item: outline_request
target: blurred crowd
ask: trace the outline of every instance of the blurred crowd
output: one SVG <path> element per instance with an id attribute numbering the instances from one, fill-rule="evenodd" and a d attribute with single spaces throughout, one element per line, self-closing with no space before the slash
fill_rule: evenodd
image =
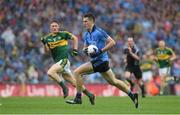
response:
<path id="1" fill-rule="evenodd" d="M 137 45 L 141 50 L 142 54 L 145 55 L 157 47 L 157 41 L 161 40 L 165 40 L 166 44 L 174 50 L 177 56 L 177 58 L 172 65 L 173 69 L 172 72 L 172 76 L 180 77 L 180 6 L 180 0 L 106 0 L 0 0 L 0 66 L 0 82 L 17 83 L 30 83 L 34 84 L 39 83 L 49 83 L 53 81 L 48 78 L 46 73 L 47 69 L 53 64 L 53 61 L 50 54 L 46 54 L 43 48 L 40 38 L 49 32 L 49 19 L 55 18 L 59 20 L 61 24 L 61 29 L 69 31 L 76 35 L 79 39 L 79 49 L 80 55 L 76 57 L 70 57 L 73 70 L 81 64 L 88 60 L 88 57 L 84 55 L 81 50 L 83 46 L 82 37 L 82 33 L 84 30 L 82 24 L 82 16 L 84 13 L 91 12 L 95 14 L 96 18 L 96 24 L 101 27 L 113 37 L 117 43 L 116 46 L 109 51 L 111 59 L 110 65 L 118 77 L 123 76 L 124 66 L 123 55 L 122 50 L 128 36 L 133 36 Z M 103 83 L 105 82 L 99 74 L 92 74 L 91 77 L 84 77 L 85 83 Z"/>

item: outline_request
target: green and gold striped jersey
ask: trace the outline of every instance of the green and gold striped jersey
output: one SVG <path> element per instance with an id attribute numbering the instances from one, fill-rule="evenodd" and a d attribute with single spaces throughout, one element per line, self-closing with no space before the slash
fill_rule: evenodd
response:
<path id="1" fill-rule="evenodd" d="M 149 59 L 144 59 L 146 60 L 142 60 L 140 64 L 141 70 L 144 72 L 152 70 L 152 69 L 154 62 L 153 60 Z"/>
<path id="2" fill-rule="evenodd" d="M 157 48 L 155 52 L 156 52 L 156 55 L 158 59 L 158 64 L 160 68 L 169 67 L 171 66 L 171 63 L 170 58 L 174 52 L 173 51 L 171 48 L 165 47 L 164 49 L 158 48 Z"/>
<path id="3" fill-rule="evenodd" d="M 72 34 L 66 31 L 60 31 L 56 33 L 54 34 L 55 33 L 51 33 L 41 38 L 41 42 L 42 41 L 44 45 L 47 44 L 51 51 L 52 56 L 55 62 L 57 62 L 62 59 L 68 58 L 68 39 L 71 39 L 72 38 Z"/>

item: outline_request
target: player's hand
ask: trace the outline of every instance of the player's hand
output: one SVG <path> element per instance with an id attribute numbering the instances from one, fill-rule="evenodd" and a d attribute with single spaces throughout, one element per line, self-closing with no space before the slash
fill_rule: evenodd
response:
<path id="1" fill-rule="evenodd" d="M 88 57 L 88 48 L 84 48 L 83 51 Z"/>
<path id="2" fill-rule="evenodd" d="M 132 51 L 131 47 L 128 47 L 129 53 L 133 52 Z"/>
<path id="3" fill-rule="evenodd" d="M 101 50 L 99 50 L 94 53 L 93 53 L 89 55 L 93 58 L 96 57 L 104 52 L 100 49 Z"/>
<path id="4" fill-rule="evenodd" d="M 175 58 L 172 58 L 168 59 L 172 62 L 174 59 Z"/>
<path id="5" fill-rule="evenodd" d="M 73 49 L 71 53 L 72 56 L 77 56 L 78 55 L 78 51 L 75 49 Z"/>

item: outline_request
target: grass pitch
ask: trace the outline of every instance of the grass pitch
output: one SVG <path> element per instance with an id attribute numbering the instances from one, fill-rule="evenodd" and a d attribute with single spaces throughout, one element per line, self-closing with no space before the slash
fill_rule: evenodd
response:
<path id="1" fill-rule="evenodd" d="M 0 114 L 180 114 L 180 96 L 157 96 L 153 97 L 139 98 L 139 107 L 137 110 L 134 106 L 134 105 L 131 100 L 127 97 L 96 97 L 96 105 L 91 105 L 87 97 L 83 97 L 83 104 L 79 105 L 72 105 L 66 104 L 64 99 L 61 97 L 12 97 L 4 98 L 0 97 Z"/>

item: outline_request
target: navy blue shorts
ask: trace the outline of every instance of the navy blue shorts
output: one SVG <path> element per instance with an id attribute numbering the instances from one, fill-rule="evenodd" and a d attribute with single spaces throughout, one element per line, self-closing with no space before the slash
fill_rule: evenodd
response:
<path id="1" fill-rule="evenodd" d="M 100 62 L 95 61 L 91 61 L 93 67 L 93 71 L 96 72 L 100 72 L 100 73 L 108 71 L 110 69 L 109 66 L 109 62 L 107 61 L 98 61 Z"/>

